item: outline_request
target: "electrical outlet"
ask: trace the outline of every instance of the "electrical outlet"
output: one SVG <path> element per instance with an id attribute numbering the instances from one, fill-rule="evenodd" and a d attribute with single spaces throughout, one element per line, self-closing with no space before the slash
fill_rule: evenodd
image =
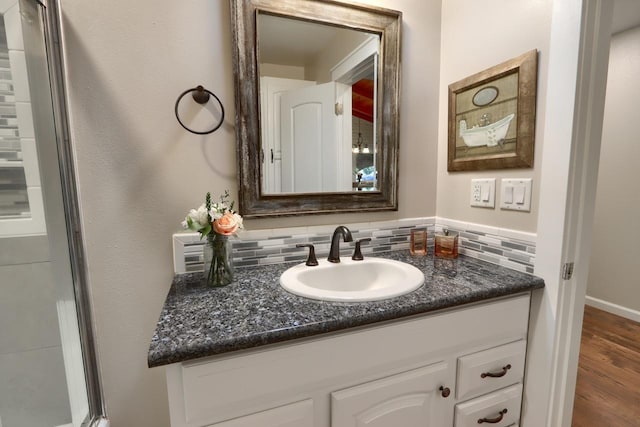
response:
<path id="1" fill-rule="evenodd" d="M 472 179 L 471 184 L 470 205 L 478 207 L 493 208 L 495 207 L 495 178 L 490 178 L 486 179 Z"/>
<path id="2" fill-rule="evenodd" d="M 471 200 L 473 205 L 473 202 L 480 202 L 481 200 L 481 184 L 477 182 L 472 181 L 471 194 Z"/>

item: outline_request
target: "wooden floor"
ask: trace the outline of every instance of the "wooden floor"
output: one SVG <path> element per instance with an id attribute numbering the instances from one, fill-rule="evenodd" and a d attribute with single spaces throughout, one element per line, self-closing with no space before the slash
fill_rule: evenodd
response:
<path id="1" fill-rule="evenodd" d="M 585 310 L 572 427 L 640 427 L 640 324 L 586 305 Z"/>

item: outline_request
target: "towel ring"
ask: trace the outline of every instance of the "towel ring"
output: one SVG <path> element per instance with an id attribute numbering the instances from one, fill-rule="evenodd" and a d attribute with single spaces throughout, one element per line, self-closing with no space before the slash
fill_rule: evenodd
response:
<path id="1" fill-rule="evenodd" d="M 189 132 L 200 135 L 204 135 L 212 133 L 218 129 L 223 123 L 225 115 L 224 108 L 219 98 L 214 93 L 204 88 L 201 84 L 196 87 L 189 89 L 180 94 L 176 101 L 174 111 L 175 109 L 175 115 L 180 125 Z M 196 131 L 189 128 L 183 123 L 178 114 L 178 106 L 183 97 L 192 91 L 192 96 L 195 102 L 202 105 L 206 104 L 209 100 L 211 96 L 216 99 L 219 104 L 221 112 L 221 117 L 219 122 L 213 129 L 206 131 Z"/>

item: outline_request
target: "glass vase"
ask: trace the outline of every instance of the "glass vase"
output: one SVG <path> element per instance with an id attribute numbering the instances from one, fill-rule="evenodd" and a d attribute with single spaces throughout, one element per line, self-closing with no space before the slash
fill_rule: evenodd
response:
<path id="1" fill-rule="evenodd" d="M 231 243 L 229 237 L 212 231 L 207 236 L 207 241 L 204 246 L 203 252 L 204 264 L 204 276 L 208 286 L 216 287 L 220 287 L 228 285 L 233 281 L 234 273 Z"/>

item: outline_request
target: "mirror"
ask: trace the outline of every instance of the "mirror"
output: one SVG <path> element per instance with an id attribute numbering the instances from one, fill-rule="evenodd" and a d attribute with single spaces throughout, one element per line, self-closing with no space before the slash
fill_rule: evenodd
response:
<path id="1" fill-rule="evenodd" d="M 234 47 L 234 72 L 236 87 L 236 133 L 238 141 L 239 211 L 247 218 L 299 214 L 385 210 L 397 210 L 397 167 L 399 62 L 401 13 L 386 9 L 317 0 L 231 0 Z"/>
<path id="2" fill-rule="evenodd" d="M 261 151 L 268 154 L 261 159 L 262 173 L 262 194 L 368 191 L 377 190 L 375 151 L 375 92 L 380 46 L 380 36 L 363 31 L 273 15 L 258 11 L 257 20 L 258 69 L 259 73 Z"/>
<path id="3" fill-rule="evenodd" d="M 472 102 L 474 106 L 481 107 L 486 106 L 490 104 L 498 97 L 499 93 L 499 89 L 494 86 L 488 86 L 479 90 L 473 95 Z"/>

